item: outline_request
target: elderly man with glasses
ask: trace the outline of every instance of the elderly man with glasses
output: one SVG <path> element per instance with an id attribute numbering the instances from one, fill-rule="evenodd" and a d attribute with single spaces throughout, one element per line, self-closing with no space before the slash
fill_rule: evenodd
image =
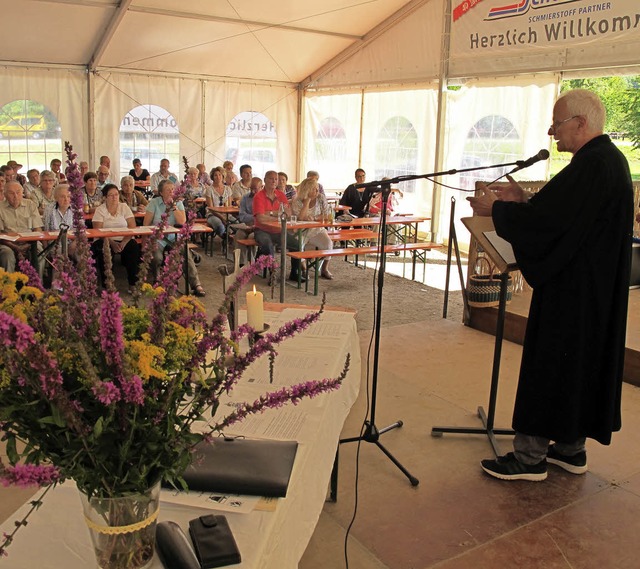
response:
<path id="1" fill-rule="evenodd" d="M 481 466 L 488 475 L 505 480 L 545 480 L 548 462 L 576 475 L 587 472 L 586 438 L 591 438 L 605 445 L 610 444 L 612 433 L 621 429 L 621 403 L 633 218 L 633 188 L 627 160 L 604 133 L 605 109 L 599 98 L 588 90 L 573 90 L 562 95 L 554 106 L 552 124 L 547 133 L 556 141 L 558 151 L 572 153 L 571 162 L 535 195 L 529 198 L 511 178 L 509 187 L 498 197 L 485 187 L 483 196 L 469 199 L 476 214 L 491 216 L 498 234 L 511 243 L 520 269 L 533 290 L 526 332 L 512 425 L 515 431 L 514 451 L 496 459 L 483 460 Z"/>

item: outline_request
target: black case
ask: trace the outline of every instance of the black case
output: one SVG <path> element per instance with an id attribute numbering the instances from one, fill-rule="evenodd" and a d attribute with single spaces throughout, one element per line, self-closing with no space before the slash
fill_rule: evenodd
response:
<path id="1" fill-rule="evenodd" d="M 156 544 L 159 556 L 164 566 L 168 569 L 200 569 L 200 564 L 188 538 L 176 522 L 166 521 L 157 524 L 156 533 Z"/>
<path id="2" fill-rule="evenodd" d="M 189 530 L 194 546 L 196 555 L 203 569 L 208 569 L 240 563 L 241 557 L 226 517 L 221 515 L 207 515 L 189 521 Z"/>

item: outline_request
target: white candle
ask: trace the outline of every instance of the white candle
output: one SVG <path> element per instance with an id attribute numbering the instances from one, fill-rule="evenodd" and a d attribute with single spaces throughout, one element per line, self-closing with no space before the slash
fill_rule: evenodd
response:
<path id="1" fill-rule="evenodd" d="M 264 328 L 264 318 L 263 295 L 261 292 L 257 291 L 254 284 L 253 291 L 246 292 L 247 312 L 247 323 L 253 328 L 258 331 L 262 331 Z"/>

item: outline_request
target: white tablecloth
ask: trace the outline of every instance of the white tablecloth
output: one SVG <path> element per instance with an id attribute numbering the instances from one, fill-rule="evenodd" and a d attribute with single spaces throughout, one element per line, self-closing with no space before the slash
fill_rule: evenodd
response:
<path id="1" fill-rule="evenodd" d="M 287 497 L 279 499 L 274 512 L 256 511 L 246 514 L 222 512 L 228 519 L 242 556 L 242 563 L 234 566 L 243 569 L 255 568 L 294 569 L 305 550 L 316 525 L 324 503 L 338 440 L 345 419 L 357 395 L 360 382 L 360 358 L 358 337 L 353 315 L 339 312 L 328 312 L 311 329 L 281 345 L 275 368 L 276 379 L 273 385 L 266 383 L 267 362 L 255 362 L 231 396 L 236 401 L 253 400 L 255 394 L 265 392 L 300 381 L 337 376 L 341 370 L 347 353 L 352 354 L 349 375 L 339 390 L 289 408 L 290 425 L 283 427 L 278 413 L 287 412 L 287 408 L 268 411 L 249 424 L 238 425 L 238 432 L 266 438 L 297 439 L 299 445 Z M 84 523 L 78 491 L 72 483 L 66 483 L 49 493 L 40 509 L 31 516 L 28 526 L 20 530 L 2 563 L 13 569 L 85 569 L 96 565 L 88 531 Z M 188 521 L 208 512 L 204 510 L 162 502 L 159 519 L 176 521 L 188 535 Z M 304 313 L 290 308 L 280 313 L 265 313 L 272 321 L 272 332 L 277 326 L 278 320 L 283 321 Z M 2 524 L 1 531 L 11 531 L 14 520 L 21 518 L 28 508 L 27 504 Z M 159 569 L 163 567 L 156 554 L 152 567 Z M 266 435 L 258 433 L 267 424 Z"/>

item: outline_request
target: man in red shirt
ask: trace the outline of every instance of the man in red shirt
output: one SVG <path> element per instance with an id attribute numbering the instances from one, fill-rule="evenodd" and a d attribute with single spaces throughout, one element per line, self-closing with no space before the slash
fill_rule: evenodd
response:
<path id="1" fill-rule="evenodd" d="M 283 192 L 277 189 L 278 175 L 276 171 L 269 171 L 265 173 L 264 188 L 257 193 L 253 199 L 253 213 L 255 220 L 255 239 L 258 244 L 258 255 L 274 255 L 276 246 L 280 241 L 280 228 L 267 224 L 279 221 L 280 206 L 282 206 L 286 215 L 290 217 L 291 213 L 287 198 Z M 297 281 L 301 262 L 297 259 L 291 259 L 291 267 L 290 280 Z M 298 241 L 291 233 L 287 233 L 287 250 L 299 251 L 300 247 Z"/>

